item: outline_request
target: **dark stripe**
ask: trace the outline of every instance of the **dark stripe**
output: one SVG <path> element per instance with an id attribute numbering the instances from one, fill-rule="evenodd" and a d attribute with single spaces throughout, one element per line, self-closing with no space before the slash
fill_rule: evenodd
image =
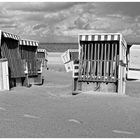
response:
<path id="1" fill-rule="evenodd" d="M 120 35 L 118 35 L 118 40 L 120 40 Z"/>
<path id="2" fill-rule="evenodd" d="M 88 41 L 88 37 L 90 36 L 86 35 L 85 36 L 85 41 Z"/>
<path id="3" fill-rule="evenodd" d="M 101 41 L 101 35 L 98 35 L 98 41 Z"/>
<path id="4" fill-rule="evenodd" d="M 114 35 L 111 35 L 111 40 L 114 40 Z"/>
<path id="5" fill-rule="evenodd" d="M 80 38 L 81 41 L 82 39 L 82 35 L 81 34 L 79 38 Z"/>
<path id="6" fill-rule="evenodd" d="M 79 75 L 78 71 L 77 73 L 74 73 L 74 76 L 78 76 Z"/>
<path id="7" fill-rule="evenodd" d="M 92 35 L 92 41 L 96 40 L 95 39 L 95 35 Z"/>
<path id="8" fill-rule="evenodd" d="M 108 35 L 105 35 L 104 38 L 105 41 L 107 41 Z"/>
<path id="9" fill-rule="evenodd" d="M 74 69 L 79 69 L 79 66 L 74 66 Z"/>

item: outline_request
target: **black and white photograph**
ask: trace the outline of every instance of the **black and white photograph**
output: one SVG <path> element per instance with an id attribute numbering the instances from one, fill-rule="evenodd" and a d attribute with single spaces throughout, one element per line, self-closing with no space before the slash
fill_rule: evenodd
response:
<path id="1" fill-rule="evenodd" d="M 11 1 L 3 2 L 0 2 L 0 138 L 140 138 L 140 1 L 73 1 Z"/>

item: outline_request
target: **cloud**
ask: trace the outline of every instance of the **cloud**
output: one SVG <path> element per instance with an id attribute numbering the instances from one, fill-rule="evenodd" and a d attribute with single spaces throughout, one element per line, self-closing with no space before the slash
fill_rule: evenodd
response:
<path id="1" fill-rule="evenodd" d="M 122 34 L 127 35 L 135 34 L 133 30 L 134 29 L 129 28 L 127 29 L 125 29 L 121 31 Z"/>
<path id="2" fill-rule="evenodd" d="M 140 26 L 140 13 L 138 7 L 139 3 L 128 4 L 122 3 L 102 3 L 94 2 L 87 3 L 55 2 L 37 2 L 39 3 L 34 2 L 30 3 L 26 2 L 20 3 L 0 3 L 0 28 L 11 32 L 19 34 L 23 37 L 28 38 L 26 37 L 48 41 L 53 40 L 64 40 L 69 38 L 72 39 L 77 38 L 77 34 L 80 32 L 119 32 L 127 37 L 131 38 L 135 35 L 140 36 L 140 30 L 138 29 Z M 129 10 L 128 9 L 129 6 Z"/>
<path id="3" fill-rule="evenodd" d="M 6 8 L 8 10 L 18 11 L 29 12 L 42 12 L 46 11 L 51 12 L 57 11 L 70 8 L 72 6 L 78 3 L 66 2 L 21 2 L 23 3 L 19 2 L 13 2 L 11 3 L 3 3 L 3 4 Z"/>
<path id="4" fill-rule="evenodd" d="M 33 30 L 38 30 L 44 28 L 48 27 L 47 26 L 46 24 L 38 24 L 33 26 Z"/>

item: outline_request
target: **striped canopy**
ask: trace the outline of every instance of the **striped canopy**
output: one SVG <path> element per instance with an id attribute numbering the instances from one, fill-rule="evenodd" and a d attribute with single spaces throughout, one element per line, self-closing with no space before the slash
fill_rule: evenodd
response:
<path id="1" fill-rule="evenodd" d="M 19 44 L 21 45 L 32 46 L 38 46 L 39 42 L 38 41 L 26 40 L 20 40 Z"/>
<path id="2" fill-rule="evenodd" d="M 15 40 L 19 40 L 21 38 L 18 36 L 10 33 L 4 32 L 2 32 L 2 35 L 6 38 L 10 38 Z"/>
<path id="3" fill-rule="evenodd" d="M 85 35 L 79 35 L 79 40 L 82 41 L 110 41 L 115 40 L 113 41 L 118 40 L 120 40 L 120 34 L 89 34 Z"/>
<path id="4" fill-rule="evenodd" d="M 37 52 L 43 52 L 47 53 L 45 49 L 37 49 Z"/>

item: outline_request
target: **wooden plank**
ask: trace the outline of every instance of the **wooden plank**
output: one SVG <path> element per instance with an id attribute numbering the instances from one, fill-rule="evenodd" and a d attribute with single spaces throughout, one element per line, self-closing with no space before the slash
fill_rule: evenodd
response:
<path id="1" fill-rule="evenodd" d="M 97 65 L 97 77 L 99 80 L 100 72 L 100 59 L 99 61 L 100 57 L 99 59 L 100 51 L 100 44 L 98 42 L 98 50 L 97 54 L 98 52 Z"/>
<path id="2" fill-rule="evenodd" d="M 90 61 L 91 63 L 90 59 L 90 55 L 91 47 L 89 43 L 88 46 L 88 55 L 87 68 L 87 76 L 89 79 L 91 75 L 90 74 Z"/>
<path id="3" fill-rule="evenodd" d="M 110 53 L 110 44 L 109 42 L 107 48 L 108 46 L 108 50 L 107 54 L 108 52 L 107 61 L 107 73 L 106 74 L 107 78 L 109 78 L 110 74 L 110 70 L 109 72 L 110 68 L 109 70 L 110 64 L 109 66 Z M 110 79 L 108 79 L 108 80 L 109 80 Z"/>
<path id="4" fill-rule="evenodd" d="M 94 64 L 94 69 L 93 67 L 94 71 L 94 78 L 97 77 L 96 62 L 97 64 L 97 43 L 95 43 L 94 46 L 95 50 L 94 48 L 94 62 L 93 60 Z"/>
<path id="5" fill-rule="evenodd" d="M 116 80 L 117 78 L 117 70 L 118 66 L 117 63 L 118 65 L 117 60 L 118 62 L 117 56 L 117 52 L 118 46 L 116 42 L 115 44 L 115 59 L 114 72 L 114 76 Z"/>
<path id="6" fill-rule="evenodd" d="M 106 60 L 107 50 L 107 44 L 105 42 L 104 51 L 105 49 L 104 54 L 104 81 L 106 78 L 106 68 L 107 60 L 106 62 L 107 58 Z"/>
<path id="7" fill-rule="evenodd" d="M 93 46 L 93 42 L 91 45 L 91 57 L 90 55 L 91 59 L 91 66 L 90 64 L 91 72 L 90 70 L 91 77 L 90 77 L 92 80 L 93 72 L 93 62 L 94 64 L 93 59 L 93 51 L 94 47 Z"/>
<path id="8" fill-rule="evenodd" d="M 79 78 L 77 79 L 81 79 L 82 78 L 83 70 L 83 61 L 84 55 L 83 57 L 84 52 L 83 54 L 84 49 L 83 48 L 83 44 L 81 44 L 80 58 L 79 67 Z"/>
<path id="9" fill-rule="evenodd" d="M 110 65 L 111 63 L 110 70 L 110 75 L 112 80 L 113 74 L 113 68 L 114 56 L 114 43 L 112 43 L 111 48 L 112 48 L 111 51 L 111 60 Z"/>
<path id="10" fill-rule="evenodd" d="M 118 93 L 121 94 L 122 92 L 122 67 L 119 63 L 119 67 L 118 78 Z M 119 60 L 122 60 L 122 49 L 121 40 L 119 43 Z"/>
<path id="11" fill-rule="evenodd" d="M 84 69 L 83 67 L 84 71 L 84 76 L 83 74 L 84 81 L 86 78 L 86 56 L 87 46 L 88 45 L 84 44 Z"/>
<path id="12" fill-rule="evenodd" d="M 104 43 L 101 43 L 101 52 L 100 65 L 100 77 L 104 76 L 103 75 L 102 70 L 103 72 L 102 68 L 103 62 L 103 52 L 104 48 L 102 47 L 104 47 Z"/>

